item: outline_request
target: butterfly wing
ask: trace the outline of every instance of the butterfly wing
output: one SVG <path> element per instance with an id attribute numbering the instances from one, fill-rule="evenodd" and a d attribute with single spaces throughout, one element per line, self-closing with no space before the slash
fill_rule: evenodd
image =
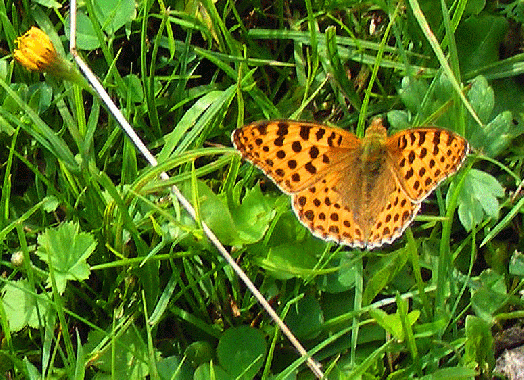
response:
<path id="1" fill-rule="evenodd" d="M 349 132 L 312 123 L 287 121 L 255 122 L 233 132 L 232 141 L 245 158 L 261 169 L 285 192 L 292 195 L 293 209 L 300 221 L 318 237 L 354 247 L 371 249 L 393 241 L 400 236 L 419 210 L 421 201 L 443 180 L 458 170 L 469 150 L 467 141 L 453 132 L 435 128 L 420 128 L 400 132 L 386 139 L 387 156 L 382 164 L 375 158 L 368 162 L 377 164 L 374 170 L 363 169 L 361 158 L 366 156 L 363 152 L 362 141 Z"/>
<path id="2" fill-rule="evenodd" d="M 420 203 L 414 203 L 401 188 L 398 184 L 395 184 L 395 188 L 390 194 L 386 205 L 377 216 L 371 229 L 370 234 L 367 239 L 367 249 L 379 247 L 386 243 L 390 244 L 399 237 L 400 237 L 416 215 L 420 208 Z"/>
<path id="3" fill-rule="evenodd" d="M 358 221 L 358 213 L 344 202 L 340 192 L 336 190 L 342 179 L 343 174 L 339 172 L 332 172 L 316 184 L 293 195 L 293 208 L 301 223 L 309 229 L 317 237 L 353 247 L 372 249 L 381 246 L 385 243 L 391 243 L 400 236 L 419 210 L 420 205 L 412 202 L 396 183 L 387 196 L 387 201 L 381 203 L 385 206 L 368 220 L 364 214 Z"/>
<path id="4" fill-rule="evenodd" d="M 329 240 L 354 247 L 359 247 L 364 248 L 366 245 L 366 232 L 363 227 L 356 222 L 354 218 L 355 215 L 353 211 L 341 198 L 341 194 L 336 189 L 341 180 L 341 172 L 331 172 L 315 184 L 293 195 L 292 200 L 293 210 L 303 225 L 309 229 L 316 236 L 325 240 Z"/>
<path id="5" fill-rule="evenodd" d="M 400 185 L 410 199 L 417 203 L 425 199 L 439 183 L 458 170 L 469 152 L 469 146 L 466 140 L 452 131 L 436 128 L 419 128 L 400 131 L 387 139 L 387 149 L 390 161 Z"/>
<path id="6" fill-rule="evenodd" d="M 314 123 L 282 120 L 252 123 L 234 131 L 231 136 L 235 148 L 241 152 L 243 157 L 258 167 L 269 177 L 285 192 L 289 194 L 296 193 L 309 187 L 320 180 L 329 173 L 351 164 L 351 159 L 354 155 L 354 151 L 361 146 L 360 140 L 353 134 L 344 130 L 332 128 Z"/>

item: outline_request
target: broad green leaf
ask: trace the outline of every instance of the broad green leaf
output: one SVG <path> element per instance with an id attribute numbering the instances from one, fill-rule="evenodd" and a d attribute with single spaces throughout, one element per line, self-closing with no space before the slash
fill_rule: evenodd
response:
<path id="1" fill-rule="evenodd" d="M 414 114 L 417 114 L 421 112 L 421 106 L 426 95 L 428 91 L 429 87 L 426 80 L 418 78 L 408 77 L 402 78 L 401 87 L 398 92 L 400 97 L 406 108 Z"/>
<path id="2" fill-rule="evenodd" d="M 291 306 L 285 320 L 286 323 L 298 339 L 313 339 L 318 336 L 321 330 L 320 329 L 324 321 L 323 314 L 318 300 L 313 297 L 308 295 L 301 299 L 295 304 Z"/>
<path id="3" fill-rule="evenodd" d="M 323 252 L 325 243 L 311 236 L 306 238 L 300 243 L 295 241 L 274 246 L 261 244 L 252 246 L 250 251 L 257 256 L 253 258 L 257 264 L 268 271 L 276 278 L 283 279 L 288 279 L 294 277 L 308 277 L 312 275 L 314 269 L 318 264 L 318 258 L 316 254 Z"/>
<path id="4" fill-rule="evenodd" d="M 104 31 L 109 34 L 113 34 L 124 25 L 132 22 L 136 17 L 135 1 L 131 0 L 98 0 L 93 2 L 93 7 L 97 18 Z"/>
<path id="5" fill-rule="evenodd" d="M 459 194 L 458 203 L 458 213 L 459 219 L 466 230 L 469 231 L 475 226 L 481 223 L 487 217 L 497 219 L 499 211 L 499 205 L 498 198 L 504 197 L 504 189 L 496 179 L 488 173 L 475 169 L 471 169 L 466 175 L 464 184 Z M 453 181 L 447 194 L 446 202 L 449 203 L 451 194 L 453 194 L 453 189 L 456 184 Z"/>
<path id="6" fill-rule="evenodd" d="M 269 226 L 271 221 L 275 216 L 275 203 L 276 199 L 263 194 L 258 183 L 255 187 L 246 190 L 246 194 L 242 200 L 241 205 L 231 208 L 231 214 L 236 225 L 239 237 L 244 244 L 251 244 L 261 240 L 264 236 Z"/>
<path id="7" fill-rule="evenodd" d="M 481 273 L 481 274 L 471 285 L 473 289 L 472 291 L 471 302 L 476 315 L 489 323 L 492 322 L 495 312 L 498 310 L 507 302 L 508 298 L 504 277 L 496 273 L 490 269 L 488 269 Z"/>
<path id="8" fill-rule="evenodd" d="M 354 287 L 356 276 L 356 272 L 357 270 L 354 264 L 354 258 L 344 254 L 340 259 L 334 259 L 330 261 L 330 268 L 336 268 L 336 270 L 330 273 L 318 277 L 316 281 L 320 290 L 331 293 L 339 293 L 344 292 Z"/>
<path id="9" fill-rule="evenodd" d="M 47 212 L 52 212 L 56 210 L 60 204 L 59 200 L 54 196 L 48 196 L 43 199 L 44 203 L 43 202 L 42 208 Z"/>
<path id="10" fill-rule="evenodd" d="M 134 74 L 131 74 L 124 77 L 123 76 L 123 80 L 126 85 L 125 92 L 120 88 L 116 88 L 121 91 L 120 95 L 124 98 L 129 99 L 130 102 L 139 103 L 144 102 L 144 92 L 141 81 L 138 76 Z"/>
<path id="11" fill-rule="evenodd" d="M 405 249 L 400 249 L 384 257 L 372 268 L 365 270 L 370 271 L 369 275 L 370 277 L 366 285 L 362 298 L 363 305 L 369 305 L 375 297 L 399 272 L 407 262 L 408 256 L 405 252 Z"/>
<path id="12" fill-rule="evenodd" d="M 62 6 L 59 2 L 58 2 L 54 0 L 33 0 L 33 3 L 36 3 L 41 5 L 47 8 L 51 8 L 56 10 L 63 7 Z"/>
<path id="13" fill-rule="evenodd" d="M 410 116 L 408 112 L 399 110 L 394 110 L 387 113 L 387 120 L 391 126 L 391 129 L 395 131 L 410 128 L 411 124 Z"/>
<path id="14" fill-rule="evenodd" d="M 493 338 L 491 332 L 491 325 L 482 319 L 472 315 L 468 315 L 466 318 L 465 330 L 467 339 L 465 346 L 465 354 L 464 358 L 466 362 L 471 368 L 480 369 L 484 372 L 490 371 L 494 366 L 495 362 L 493 350 Z"/>
<path id="15" fill-rule="evenodd" d="M 77 41 L 77 48 L 83 50 L 92 50 L 96 49 L 100 47 L 100 43 L 91 21 L 88 16 L 81 12 L 82 11 L 77 11 L 77 26 L 76 31 Z M 65 31 L 67 36 L 71 35 L 70 34 L 70 17 L 71 16 L 67 15 L 64 25 Z"/>
<path id="16" fill-rule="evenodd" d="M 524 132 L 524 126 L 513 124 L 511 113 L 507 111 L 499 113 L 497 116 L 493 115 L 495 100 L 493 89 L 489 85 L 485 77 L 479 76 L 472 81 L 470 90 L 467 95 L 469 101 L 485 125 L 481 126 L 476 123 L 471 116 L 468 117 L 466 127 L 466 136 L 472 147 L 478 150 L 487 156 L 494 157 L 503 152 L 511 143 L 513 139 Z"/>
<path id="17" fill-rule="evenodd" d="M 90 233 L 81 232 L 78 223 L 72 222 L 66 222 L 55 228 L 46 229 L 43 234 L 38 236 L 38 247 L 37 254 L 39 258 L 48 264 L 53 266 L 58 292 L 63 295 L 68 280 L 82 281 L 88 278 L 90 273 L 90 268 L 87 263 L 87 259 L 93 252 L 97 244 L 93 237 Z M 52 284 L 49 277 L 48 285 Z"/>
<path id="18" fill-rule="evenodd" d="M 449 367 L 437 369 L 436 371 L 428 375 L 424 376 L 419 379 L 424 380 L 470 380 L 475 378 L 478 374 L 474 369 L 457 366 L 458 367 Z"/>
<path id="19" fill-rule="evenodd" d="M 500 44 L 506 34 L 508 26 L 507 20 L 503 17 L 491 15 L 483 15 L 479 16 L 472 16 L 460 23 L 456 33 L 456 38 L 457 50 L 459 57 L 461 71 L 465 73 L 482 68 L 499 60 L 499 50 Z"/>
<path id="20" fill-rule="evenodd" d="M 484 76 L 478 76 L 471 82 L 471 86 L 467 94 L 467 98 L 471 103 L 477 114 L 482 121 L 486 123 L 492 115 L 493 110 L 495 102 L 493 89 L 490 87 L 488 82 Z"/>
<path id="21" fill-rule="evenodd" d="M 204 363 L 210 362 L 214 357 L 215 353 L 214 349 L 209 342 L 205 341 L 195 341 L 188 346 L 184 351 L 184 355 L 187 361 L 191 366 L 196 367 Z"/>
<path id="22" fill-rule="evenodd" d="M 29 380 L 38 380 L 42 378 L 42 375 L 37 367 L 31 363 L 27 357 L 24 357 L 23 362 L 23 367 L 28 377 L 26 378 Z"/>
<path id="23" fill-rule="evenodd" d="M 195 380 L 212 380 L 210 379 L 219 380 L 231 380 L 232 378 L 223 368 L 211 362 L 212 363 L 205 363 L 201 365 L 196 369 L 192 379 Z"/>
<path id="24" fill-rule="evenodd" d="M 192 189 L 190 181 L 185 181 L 179 188 L 187 200 L 193 201 L 195 196 L 194 191 L 198 196 L 198 200 L 199 216 L 216 235 L 223 245 L 240 245 L 240 241 L 234 221 L 228 208 L 222 199 L 213 192 L 203 181 L 197 180 L 197 189 Z M 189 225 L 195 225 L 193 219 L 186 213 L 184 224 Z"/>
<path id="25" fill-rule="evenodd" d="M 375 319 L 377 323 L 381 326 L 388 332 L 396 339 L 400 341 L 404 341 L 404 332 L 401 321 L 400 316 L 397 311 L 395 314 L 388 314 L 380 309 L 371 309 L 369 312 L 371 316 Z M 410 326 L 413 326 L 420 316 L 420 310 L 415 310 L 407 314 Z"/>
<path id="26" fill-rule="evenodd" d="M 509 265 L 509 273 L 516 276 L 524 277 L 524 254 L 523 254 L 519 252 L 514 252 L 511 258 Z"/>
<path id="27" fill-rule="evenodd" d="M 262 366 L 267 352 L 267 344 L 264 336 L 261 331 L 249 326 L 240 326 L 227 329 L 218 342 L 217 354 L 220 364 L 231 377 L 239 379 L 252 379 Z"/>
<path id="28" fill-rule="evenodd" d="M 148 377 L 149 373 L 149 354 L 147 346 L 139 332 L 137 326 L 131 325 L 127 330 L 121 331 L 117 337 L 95 330 L 91 330 L 88 336 L 88 340 L 84 347 L 84 351 L 94 353 L 95 348 L 99 348 L 101 342 L 109 339 L 108 344 L 114 344 L 113 349 L 106 347 L 106 349 L 98 352 L 94 359 L 90 361 L 90 365 L 96 367 L 107 375 L 111 374 L 112 378 L 117 379 L 144 379 Z"/>
<path id="29" fill-rule="evenodd" d="M 25 99 L 30 107 L 34 110 L 39 114 L 42 114 L 49 109 L 52 104 L 53 100 L 53 91 L 51 87 L 47 84 L 43 83 L 38 83 L 29 87 L 29 99 Z"/>
<path id="30" fill-rule="evenodd" d="M 180 357 L 176 356 L 171 356 L 169 357 L 162 357 L 158 359 L 156 363 L 159 376 L 161 380 L 172 380 L 175 373 L 178 375 L 174 378 L 177 380 L 194 380 L 193 374 L 194 370 L 189 364 Z"/>
<path id="31" fill-rule="evenodd" d="M 26 280 L 21 280 L 17 281 L 10 281 L 6 282 L 2 290 L 2 301 L 8 323 L 11 331 L 16 332 L 21 330 L 27 326 L 34 328 L 44 327 L 47 323 L 51 322 L 49 313 L 53 312 L 50 307 L 49 300 L 44 294 L 36 294 L 35 291 Z M 42 324 L 38 321 L 40 316 Z"/>
<path id="32" fill-rule="evenodd" d="M 465 8 L 464 13 L 465 15 L 469 15 L 474 14 L 472 15 L 477 15 L 485 8 L 486 4 L 486 0 L 469 0 L 466 5 Z"/>

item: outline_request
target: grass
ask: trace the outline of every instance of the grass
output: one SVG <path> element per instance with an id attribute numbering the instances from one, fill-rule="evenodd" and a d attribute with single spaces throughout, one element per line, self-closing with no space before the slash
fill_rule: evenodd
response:
<path id="1" fill-rule="evenodd" d="M 1 176 L 0 231 L 2 255 L 0 372 L 4 378 L 150 378 L 155 379 L 312 378 L 310 371 L 202 232 L 201 220 L 209 226 L 331 378 L 492 378 L 494 366 L 493 336 L 520 322 L 524 268 L 521 221 L 522 140 L 523 124 L 522 56 L 505 36 L 523 22 L 520 1 L 504 4 L 457 1 L 447 7 L 436 1 L 375 2 L 225 2 L 199 1 L 175 2 L 87 1 L 79 9 L 78 44 L 82 55 L 159 161 L 159 167 L 149 167 L 98 99 L 80 85 L 28 70 L 12 61 L 15 38 L 36 24 L 49 35 L 60 55 L 67 56 L 68 2 L 13 3 L 0 0 L 3 58 L 0 62 L 0 172 Z M 331 123 L 362 135 L 372 115 L 384 115 L 392 131 L 430 123 L 459 132 L 474 148 L 463 169 L 437 189 L 407 232 L 395 243 L 370 252 L 342 247 L 314 238 L 293 215 L 288 198 L 231 147 L 230 134 L 235 128 L 260 119 L 292 118 Z M 169 193 L 169 184 L 176 184 L 197 210 L 196 223 Z M 171 175 L 169 182 L 157 179 L 163 170 Z"/>

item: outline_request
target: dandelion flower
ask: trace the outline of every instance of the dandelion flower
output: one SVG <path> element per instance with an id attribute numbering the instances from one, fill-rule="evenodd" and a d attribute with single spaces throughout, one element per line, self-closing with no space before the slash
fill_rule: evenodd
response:
<path id="1" fill-rule="evenodd" d="M 16 39 L 17 48 L 14 52 L 14 58 L 17 61 L 29 70 L 43 72 L 51 72 L 60 67 L 62 60 L 57 53 L 49 37 L 43 31 L 36 27 L 31 27 L 31 29 L 22 36 Z"/>
<path id="2" fill-rule="evenodd" d="M 40 29 L 33 26 L 30 30 L 15 40 L 17 47 L 13 53 L 14 59 L 27 69 L 40 72 L 47 73 L 59 79 L 72 81 L 89 90 L 90 89 L 83 77 L 74 66 L 59 55 L 56 50 L 47 34 Z"/>

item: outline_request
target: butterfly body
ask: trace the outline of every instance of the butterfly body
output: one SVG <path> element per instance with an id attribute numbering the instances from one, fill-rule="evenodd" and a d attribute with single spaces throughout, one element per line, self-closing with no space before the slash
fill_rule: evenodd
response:
<path id="1" fill-rule="evenodd" d="M 421 128 L 401 131 L 389 138 L 380 118 L 371 123 L 362 139 L 347 131 L 314 123 L 281 120 L 252 123 L 234 131 L 232 135 L 233 143 L 243 156 L 264 171 L 284 192 L 291 194 L 293 209 L 300 221 L 318 237 L 351 246 L 371 249 L 393 241 L 400 236 L 419 210 L 421 201 L 426 198 L 437 185 L 460 167 L 468 152 L 469 147 L 466 140 L 451 131 L 435 128 Z"/>

